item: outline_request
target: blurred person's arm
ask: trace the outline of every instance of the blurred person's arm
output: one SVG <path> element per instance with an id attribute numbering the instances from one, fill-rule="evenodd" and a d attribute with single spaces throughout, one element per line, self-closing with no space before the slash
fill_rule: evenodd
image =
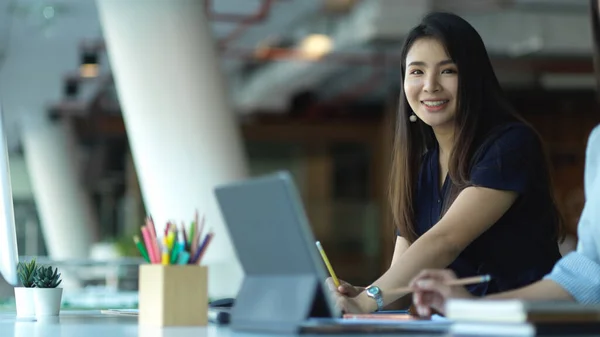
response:
<path id="1" fill-rule="evenodd" d="M 445 307 L 448 299 L 512 299 L 535 300 L 561 300 L 572 301 L 575 299 L 563 287 L 554 281 L 545 279 L 524 287 L 511 291 L 504 292 L 483 297 L 476 297 L 470 294 L 464 287 L 454 286 L 447 286 L 448 282 L 456 280 L 455 274 L 449 270 L 425 270 L 411 281 L 411 285 L 414 289 L 413 298 L 417 314 L 424 317 L 430 316 L 434 311 L 445 315 Z"/>

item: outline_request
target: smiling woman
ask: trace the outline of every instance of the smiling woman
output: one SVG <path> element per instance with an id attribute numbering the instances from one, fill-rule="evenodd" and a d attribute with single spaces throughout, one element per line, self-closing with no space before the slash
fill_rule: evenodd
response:
<path id="1" fill-rule="evenodd" d="M 558 242 L 563 235 L 562 222 L 553 198 L 549 171 L 541 140 L 535 131 L 516 114 L 505 97 L 496 77 L 483 42 L 476 30 L 462 18 L 448 13 L 433 13 L 428 15 L 406 37 L 402 52 L 401 77 L 403 85 L 397 121 L 391 172 L 390 201 L 397 230 L 396 248 L 388 271 L 366 289 L 352 286 L 342 281 L 341 287 L 331 289 L 341 309 L 350 312 L 369 312 L 387 307 L 406 294 L 406 284 L 423 269 L 448 267 L 459 277 L 490 275 L 492 281 L 469 286 L 468 290 L 475 295 L 483 295 L 516 288 L 535 282 L 548 273 L 559 258 Z"/>

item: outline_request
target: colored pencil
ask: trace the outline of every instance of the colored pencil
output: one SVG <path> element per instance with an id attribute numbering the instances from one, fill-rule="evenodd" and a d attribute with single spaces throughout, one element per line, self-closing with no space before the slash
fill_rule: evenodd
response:
<path id="1" fill-rule="evenodd" d="M 208 249 L 208 247 L 214 237 L 215 234 L 211 232 L 212 233 L 207 234 L 207 239 L 206 243 L 202 248 L 198 257 L 194 263 L 200 265 L 203 257 Z"/>
<path id="2" fill-rule="evenodd" d="M 150 263 L 150 260 L 146 249 L 142 243 L 143 242 L 140 242 L 139 236 L 135 235 L 133 238 L 134 241 L 143 258 L 147 261 L 146 262 Z"/>
<path id="3" fill-rule="evenodd" d="M 155 254 L 154 245 L 153 245 L 151 236 L 150 231 L 147 226 L 142 226 L 141 230 L 146 246 L 151 263 L 157 263 L 157 258 Z"/>
<path id="4" fill-rule="evenodd" d="M 161 251 L 160 249 L 155 226 L 154 222 L 151 216 L 148 216 L 146 220 L 146 225 L 149 231 L 152 245 L 154 251 L 156 255 L 156 262 L 154 263 L 160 263 L 160 255 Z"/>
<path id="5" fill-rule="evenodd" d="M 463 278 L 443 283 L 446 285 L 449 286 L 461 286 L 475 284 L 488 282 L 492 279 L 491 275 L 485 275 Z M 414 288 L 410 287 L 405 287 L 397 290 L 397 292 L 398 292 L 405 293 L 403 292 L 409 293 L 414 291 Z"/>
<path id="6" fill-rule="evenodd" d="M 316 240 L 316 245 L 321 255 L 322 259 L 326 266 L 331 276 L 336 287 L 339 287 L 340 285 L 339 279 L 337 277 L 323 248 L 320 242 Z"/>

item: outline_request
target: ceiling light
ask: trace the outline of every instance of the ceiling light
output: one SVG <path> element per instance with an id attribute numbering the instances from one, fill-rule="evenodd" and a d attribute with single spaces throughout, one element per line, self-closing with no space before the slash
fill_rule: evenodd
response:
<path id="1" fill-rule="evenodd" d="M 80 67 L 80 76 L 86 78 L 97 77 L 99 72 L 98 56 L 96 52 L 86 51 L 82 55 L 82 59 Z"/>
<path id="2" fill-rule="evenodd" d="M 301 53 L 304 58 L 312 60 L 317 60 L 321 58 L 328 53 L 333 49 L 333 42 L 329 36 L 320 34 L 314 34 L 306 37 L 301 43 L 299 48 Z"/>

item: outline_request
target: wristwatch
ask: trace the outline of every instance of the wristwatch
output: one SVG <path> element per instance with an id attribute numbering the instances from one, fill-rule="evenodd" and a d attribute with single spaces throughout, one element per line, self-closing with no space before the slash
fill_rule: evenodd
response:
<path id="1" fill-rule="evenodd" d="M 378 311 L 382 310 L 384 305 L 382 295 L 382 293 L 379 287 L 375 286 L 370 286 L 365 289 L 368 296 L 372 298 L 376 301 L 377 307 L 377 311 Z"/>

